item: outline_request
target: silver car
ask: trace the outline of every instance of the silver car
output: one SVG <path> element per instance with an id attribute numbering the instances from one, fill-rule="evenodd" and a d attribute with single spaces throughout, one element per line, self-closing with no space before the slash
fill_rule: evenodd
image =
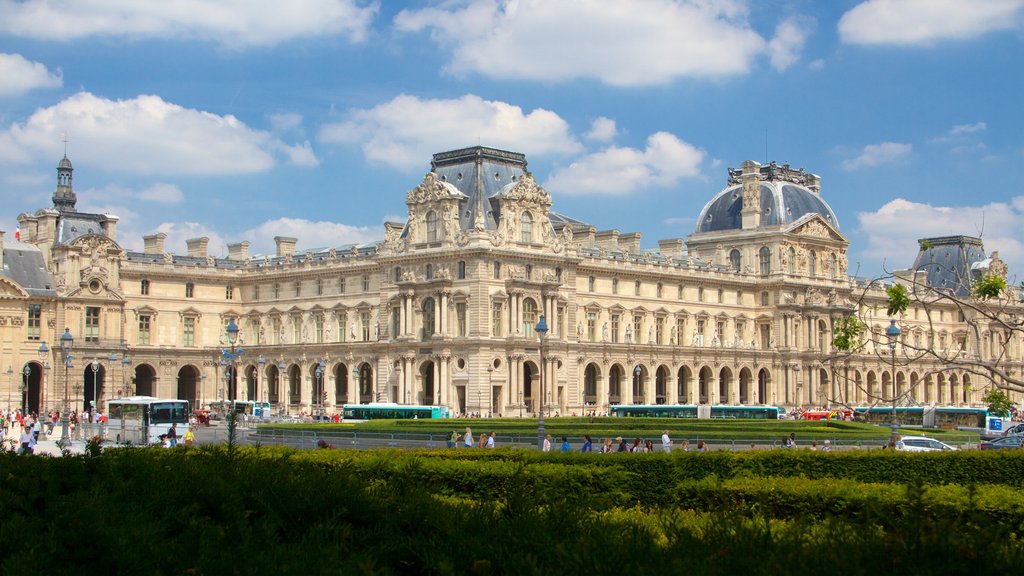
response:
<path id="1" fill-rule="evenodd" d="M 956 448 L 937 440 L 922 436 L 904 436 L 902 439 L 903 446 L 901 450 L 909 452 L 920 452 L 949 451 L 956 450 Z"/>

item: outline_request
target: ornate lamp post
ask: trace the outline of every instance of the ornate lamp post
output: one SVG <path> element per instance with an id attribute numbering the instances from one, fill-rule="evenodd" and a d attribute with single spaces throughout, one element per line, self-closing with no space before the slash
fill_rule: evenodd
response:
<path id="1" fill-rule="evenodd" d="M 361 394 L 362 396 L 361 388 L 361 384 L 359 381 L 359 369 L 357 365 L 353 365 L 352 371 L 353 377 L 353 385 L 356 388 L 357 404 L 361 403 Z"/>
<path id="2" fill-rule="evenodd" d="M 90 364 L 93 376 L 93 397 L 88 408 L 91 420 L 97 404 L 98 389 L 97 378 L 100 363 L 98 359 L 94 357 Z"/>
<path id="3" fill-rule="evenodd" d="M 28 414 L 28 396 L 29 380 L 31 373 L 31 364 L 26 363 L 23 369 L 23 374 L 24 376 L 22 386 L 23 399 L 22 412 L 23 416 Z"/>
<path id="4" fill-rule="evenodd" d="M 260 384 L 264 373 L 265 367 L 268 361 L 265 355 L 260 354 L 257 360 L 258 368 L 256 376 L 256 381 L 255 400 L 266 402 L 266 394 L 261 396 L 260 391 Z M 263 408 L 261 405 L 260 412 L 260 416 L 267 416 L 262 412 Z"/>
<path id="5" fill-rule="evenodd" d="M 66 443 L 70 441 L 69 432 L 69 382 L 68 371 L 71 366 L 72 358 L 71 352 L 73 348 L 73 338 L 68 327 L 60 338 L 60 344 L 65 366 L 64 399 L 64 403 L 61 415 L 61 424 L 62 428 L 61 435 L 61 442 Z"/>
<path id="6" fill-rule="evenodd" d="M 281 391 L 284 379 L 284 375 L 286 368 L 283 358 L 278 361 L 276 365 L 278 369 L 278 404 L 280 404 Z"/>
<path id="7" fill-rule="evenodd" d="M 888 340 L 888 344 L 891 354 L 892 363 L 891 382 L 892 401 L 891 428 L 891 437 L 890 441 L 894 446 L 895 444 L 899 426 L 897 418 L 897 403 L 898 397 L 897 393 L 896 370 L 896 348 L 901 332 L 900 328 L 896 324 L 896 319 L 891 319 L 890 325 L 886 330 L 886 336 Z"/>
<path id="8" fill-rule="evenodd" d="M 45 395 L 45 384 L 46 370 L 50 367 L 47 361 L 50 350 L 47 346 L 45 341 L 42 341 L 38 349 L 37 349 L 42 369 L 40 385 L 40 404 L 39 411 L 42 413 L 44 404 L 42 399 Z"/>
<path id="9" fill-rule="evenodd" d="M 545 396 L 544 383 L 544 341 L 548 328 L 543 314 L 541 314 L 535 328 L 539 338 L 540 372 L 539 380 L 540 386 L 540 400 L 539 404 L 540 408 L 538 420 L 538 449 L 543 449 L 543 445 L 545 437 L 545 432 L 544 411 L 543 409 Z"/>
<path id="10" fill-rule="evenodd" d="M 317 410 L 318 410 L 317 414 L 321 414 L 323 411 L 323 406 L 326 399 L 326 395 L 324 391 L 323 380 L 326 367 L 326 360 L 320 360 L 315 369 L 315 374 L 317 381 L 316 399 L 315 400 L 318 405 Z"/>
<path id="11" fill-rule="evenodd" d="M 638 363 L 633 370 L 634 378 L 634 389 L 639 391 L 642 395 L 643 392 L 641 379 L 642 369 Z M 634 396 L 633 403 L 636 404 L 636 400 Z"/>
<path id="12" fill-rule="evenodd" d="M 126 375 L 128 366 L 130 367 L 131 361 L 127 353 L 123 353 L 121 361 L 122 369 L 122 387 L 125 396 L 134 396 L 134 390 L 130 390 L 127 383 Z"/>
<path id="13" fill-rule="evenodd" d="M 222 357 L 221 364 L 225 366 L 225 385 L 223 397 L 224 401 L 232 400 L 230 392 L 231 381 L 236 375 L 238 362 L 244 353 L 244 349 L 236 347 L 238 343 L 239 328 L 232 317 L 226 327 L 227 339 L 227 347 L 221 350 Z M 224 407 L 224 402 L 222 401 L 221 406 Z"/>

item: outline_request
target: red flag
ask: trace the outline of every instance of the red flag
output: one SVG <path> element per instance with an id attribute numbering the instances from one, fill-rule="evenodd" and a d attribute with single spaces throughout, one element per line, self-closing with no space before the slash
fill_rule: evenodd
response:
<path id="1" fill-rule="evenodd" d="M 15 232 L 15 240 L 20 241 L 20 224 L 19 224 Z"/>

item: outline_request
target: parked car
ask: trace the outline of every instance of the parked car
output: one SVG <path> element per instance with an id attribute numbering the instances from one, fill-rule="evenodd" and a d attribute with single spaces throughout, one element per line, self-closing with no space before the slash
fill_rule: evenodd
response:
<path id="1" fill-rule="evenodd" d="M 902 442 L 903 446 L 901 450 L 909 452 L 923 452 L 946 451 L 957 450 L 954 447 L 932 438 L 921 436 L 902 436 Z"/>
<path id="2" fill-rule="evenodd" d="M 981 435 L 982 440 L 993 440 L 1002 437 L 1020 435 L 1024 435 L 1024 423 L 1019 423 L 1005 429 L 1001 432 L 988 432 Z"/>
<path id="3" fill-rule="evenodd" d="M 980 449 L 985 450 L 1012 449 L 1020 449 L 1024 441 L 1024 435 L 1016 435 L 1014 436 L 1006 436 L 990 441 L 982 442 L 979 446 Z"/>

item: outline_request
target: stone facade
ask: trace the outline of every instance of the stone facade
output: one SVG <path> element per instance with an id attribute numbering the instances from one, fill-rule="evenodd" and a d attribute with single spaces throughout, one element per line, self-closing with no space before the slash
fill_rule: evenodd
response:
<path id="1" fill-rule="evenodd" d="M 704 209 L 694 235 L 659 241 L 659 250 L 641 250 L 639 235 L 599 229 L 552 211 L 552 196 L 533 179 L 521 154 L 477 147 L 435 155 L 430 171 L 406 196 L 407 222 L 387 224 L 380 242 L 313 250 L 297 249 L 302 239 L 278 237 L 275 255 L 250 255 L 248 241 L 231 244 L 227 258 L 209 256 L 205 238 L 189 240 L 185 256 L 165 252 L 163 234 L 146 236 L 144 252 L 127 252 L 116 242 L 116 216 L 76 213 L 70 161 L 60 161 L 54 207 L 19 216 L 24 244 L 44 259 L 51 290 L 32 293 L 13 278 L 0 276 L 0 331 L 3 355 L 13 367 L 29 366 L 29 406 L 58 408 L 66 387 L 75 405 L 131 393 L 187 399 L 197 407 L 221 398 L 267 400 L 286 413 L 337 412 L 341 405 L 378 401 L 446 405 L 455 412 L 528 416 L 542 403 L 554 414 L 605 413 L 612 404 L 709 404 L 807 406 L 870 404 L 869 394 L 892 389 L 887 347 L 873 347 L 836 365 L 828 362 L 834 322 L 860 308 L 875 336 L 888 326 L 881 287 L 870 288 L 847 275 L 847 240 L 821 196 L 819 177 L 799 170 L 750 162 L 729 173 L 729 183 Z M 978 405 L 981 393 L 966 370 L 922 361 L 897 367 L 897 390 L 913 386 L 910 403 Z M 993 332 L 971 339 L 954 305 L 938 303 L 929 321 L 915 308 L 901 319 L 905 343 L 934 334 L 934 345 L 990 357 L 1001 352 Z M 233 318 L 240 328 L 239 364 L 224 363 L 225 327 Z M 65 326 L 75 338 L 70 367 L 58 350 Z M 24 379 L 15 370 L 0 386 L 17 397 Z M 1022 349 L 1016 340 L 1010 348 L 1011 368 L 1019 374 Z M 541 314 L 549 326 L 542 348 L 534 328 Z M 35 304 L 39 331 L 28 333 L 29 307 Z M 40 341 L 50 344 L 40 357 Z"/>

